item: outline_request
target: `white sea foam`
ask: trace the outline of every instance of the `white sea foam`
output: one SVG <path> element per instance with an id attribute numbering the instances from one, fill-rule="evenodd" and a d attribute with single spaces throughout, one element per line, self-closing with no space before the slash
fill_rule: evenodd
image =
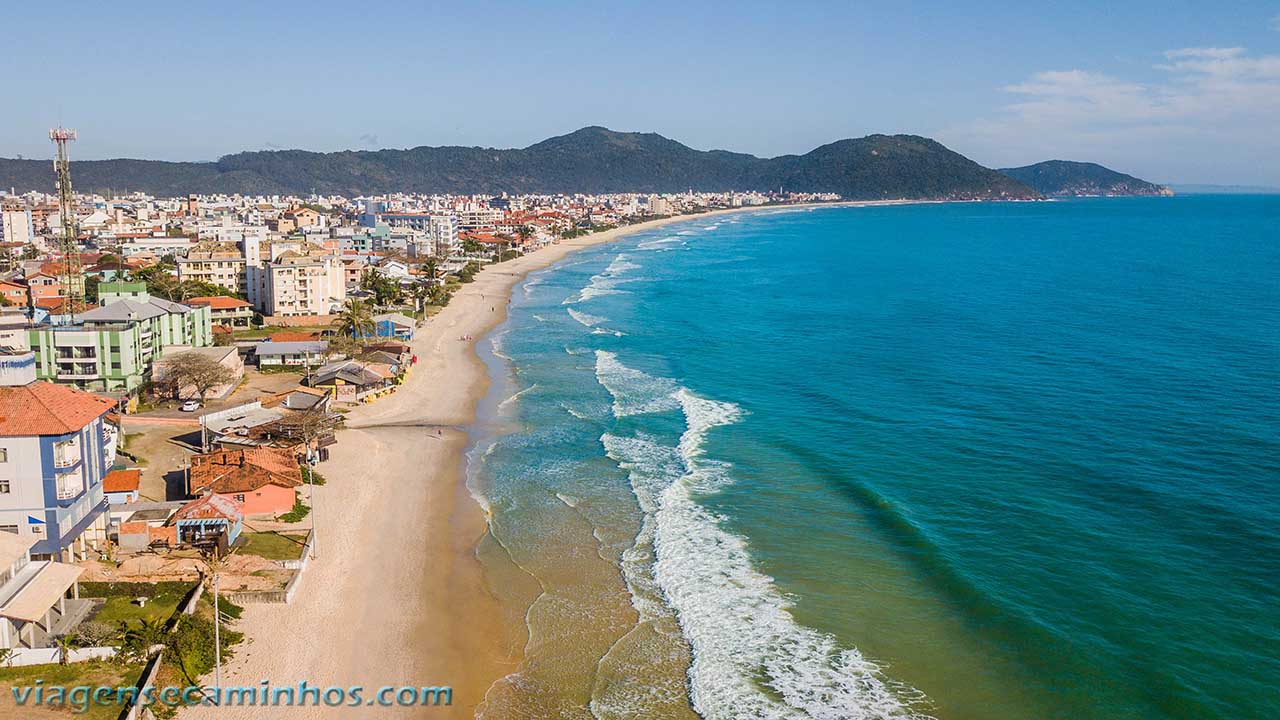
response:
<path id="1" fill-rule="evenodd" d="M 693 707 L 706 719 L 884 720 L 920 717 L 895 694 L 877 667 L 853 648 L 841 648 L 833 637 L 795 622 L 790 603 L 769 578 L 755 569 L 745 539 L 723 528 L 721 518 L 698 502 L 698 498 L 733 482 L 731 465 L 706 456 L 705 441 L 710 430 L 737 422 L 743 413 L 736 404 L 702 398 L 670 381 L 624 367 L 613 354 L 597 351 L 597 376 L 614 397 L 615 413 L 621 417 L 636 408 L 664 408 L 668 399 L 683 411 L 687 426 L 676 448 L 666 447 L 651 438 L 606 436 L 601 439 L 609 455 L 628 471 L 639 504 L 648 519 L 636 541 L 635 551 L 642 554 L 648 541 L 645 528 L 651 529 L 655 558 L 652 575 L 678 617 L 683 634 L 694 652 L 689 674 Z M 641 598 L 635 605 L 641 613 L 659 612 Z M 629 586 L 644 577 L 626 569 Z"/>
<path id="2" fill-rule="evenodd" d="M 564 403 L 560 403 L 561 407 L 572 416 L 582 420 L 593 420 L 597 419 Z"/>
<path id="3" fill-rule="evenodd" d="M 567 312 L 574 320 L 586 327 L 593 327 L 607 320 L 607 318 L 578 311 L 572 308 L 568 308 Z"/>
<path id="4" fill-rule="evenodd" d="M 537 275 L 532 276 L 524 283 L 523 288 L 525 298 L 532 294 L 533 289 L 541 285 L 545 282 L 545 277 L 542 273 Z"/>
<path id="5" fill-rule="evenodd" d="M 617 337 L 622 337 L 626 334 L 622 332 L 601 327 L 597 327 L 592 330 L 592 334 L 599 335 L 611 335 Z"/>
<path id="6" fill-rule="evenodd" d="M 535 383 L 517 392 L 500 402 L 497 408 L 499 412 L 504 412 L 508 406 L 518 400 L 521 396 L 539 386 Z"/>
<path id="7" fill-rule="evenodd" d="M 617 286 L 624 283 L 635 281 L 640 278 L 628 278 L 623 275 L 642 266 L 630 261 L 629 256 L 624 253 L 619 253 L 604 271 L 591 277 L 588 285 L 578 292 L 576 297 L 565 299 L 561 304 L 572 304 L 586 301 L 596 297 L 624 293 Z"/>
<path id="8" fill-rule="evenodd" d="M 655 377 L 623 365 L 614 353 L 602 350 L 596 350 L 596 374 L 598 381 L 614 396 L 613 409 L 615 416 L 620 418 L 626 416 L 674 410 L 679 407 L 674 395 L 677 385 L 669 379 Z"/>
<path id="9" fill-rule="evenodd" d="M 490 345 L 494 355 L 508 361 L 512 361 L 511 357 L 507 355 L 503 352 L 505 348 L 505 337 L 508 331 L 505 331 L 491 336 L 490 341 Z"/>
<path id="10" fill-rule="evenodd" d="M 682 238 L 675 236 L 671 236 L 659 239 L 644 241 L 637 244 L 637 249 L 648 250 L 662 249 L 669 245 L 676 244 L 687 244 Z"/>

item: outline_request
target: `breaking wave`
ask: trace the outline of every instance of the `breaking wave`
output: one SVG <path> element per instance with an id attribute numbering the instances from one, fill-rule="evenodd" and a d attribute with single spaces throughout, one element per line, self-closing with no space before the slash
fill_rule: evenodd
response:
<path id="1" fill-rule="evenodd" d="M 587 286 L 580 290 L 576 297 L 564 300 L 562 304 L 572 304 L 581 302 L 605 295 L 619 294 L 625 292 L 616 286 L 629 282 L 633 282 L 639 278 L 622 277 L 631 270 L 639 269 L 641 266 L 630 261 L 629 256 L 621 252 L 604 271 L 592 276 Z"/>
<path id="2" fill-rule="evenodd" d="M 921 717 L 902 698 L 921 699 L 915 691 L 890 685 L 877 666 L 853 648 L 841 648 L 834 637 L 797 623 L 791 612 L 791 603 L 770 578 L 754 568 L 746 539 L 723 528 L 723 519 L 697 500 L 733 483 L 732 465 L 706 456 L 705 440 L 714 428 L 736 424 L 744 414 L 737 404 L 702 398 L 671 380 L 650 375 L 623 365 L 615 354 L 597 350 L 597 379 L 613 395 L 615 416 L 679 410 L 685 417 L 685 428 L 675 448 L 641 433 L 629 438 L 606 433 L 601 439 L 607 454 L 627 472 L 644 520 L 631 552 L 624 554 L 623 573 L 642 619 L 658 618 L 671 607 L 694 656 L 689 672 L 690 696 L 695 710 L 709 720 L 767 719 L 772 720 L 898 720 Z M 636 561 L 653 556 L 651 571 L 646 572 Z"/>

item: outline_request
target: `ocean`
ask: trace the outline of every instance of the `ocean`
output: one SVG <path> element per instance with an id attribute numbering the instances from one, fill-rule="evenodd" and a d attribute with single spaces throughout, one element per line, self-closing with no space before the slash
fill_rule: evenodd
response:
<path id="1" fill-rule="evenodd" d="M 508 319 L 481 346 L 496 381 L 473 433 L 467 483 L 490 513 L 494 589 L 530 634 L 521 665 L 490 690 L 483 718 L 938 718 L 942 720 L 1264 718 L 1280 712 L 1280 197 L 1187 196 L 1004 204 L 930 204 L 861 208 L 773 209 L 689 220 L 588 249 L 516 286 Z"/>

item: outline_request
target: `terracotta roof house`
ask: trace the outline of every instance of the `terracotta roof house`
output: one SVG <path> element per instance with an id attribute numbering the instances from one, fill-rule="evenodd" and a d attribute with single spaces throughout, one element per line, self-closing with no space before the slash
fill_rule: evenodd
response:
<path id="1" fill-rule="evenodd" d="M 141 474 L 141 470 L 137 468 L 111 470 L 103 479 L 103 490 L 110 505 L 122 505 L 138 501 Z"/>
<path id="2" fill-rule="evenodd" d="M 238 298 L 225 296 L 201 296 L 187 299 L 186 304 L 196 307 L 209 307 L 212 322 L 236 327 L 245 328 L 250 326 L 254 312 L 251 304 Z"/>
<path id="3" fill-rule="evenodd" d="M 254 447 L 241 449 L 225 449 L 192 457 L 188 478 L 188 492 L 193 495 L 203 493 L 224 497 L 234 502 L 248 515 L 277 514 L 288 512 L 294 505 L 296 493 L 295 488 L 303 484 L 296 457 L 291 451 L 277 448 Z"/>

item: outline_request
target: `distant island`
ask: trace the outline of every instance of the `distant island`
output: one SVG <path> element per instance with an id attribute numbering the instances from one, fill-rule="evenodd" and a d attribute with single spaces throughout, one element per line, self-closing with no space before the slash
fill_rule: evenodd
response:
<path id="1" fill-rule="evenodd" d="M 1135 177 L 1115 171 L 1094 163 L 1052 160 L 1022 167 L 999 169 L 1001 173 L 1026 185 L 1042 195 L 1050 197 L 1128 196 L 1169 196 L 1174 194 L 1170 188 L 1145 181 Z"/>
<path id="2" fill-rule="evenodd" d="M 836 192 L 847 199 L 886 199 L 1017 200 L 1038 198 L 1038 194 L 1021 182 L 984 167 L 930 139 L 911 135 L 876 135 L 833 142 L 804 154 L 765 158 L 720 150 L 700 151 L 654 133 L 617 132 L 601 127 L 589 127 L 523 148 L 502 150 L 473 147 L 419 147 L 403 150 L 312 152 L 297 150 L 241 152 L 211 162 L 168 162 L 130 159 L 71 162 L 78 191 L 140 191 L 166 198 L 194 193 L 285 194 L 323 193 L 350 196 L 395 192 L 472 194 L 491 193 L 572 193 L 718 191 Z M 51 192 L 53 183 L 49 161 L 0 159 L 0 187 Z"/>

